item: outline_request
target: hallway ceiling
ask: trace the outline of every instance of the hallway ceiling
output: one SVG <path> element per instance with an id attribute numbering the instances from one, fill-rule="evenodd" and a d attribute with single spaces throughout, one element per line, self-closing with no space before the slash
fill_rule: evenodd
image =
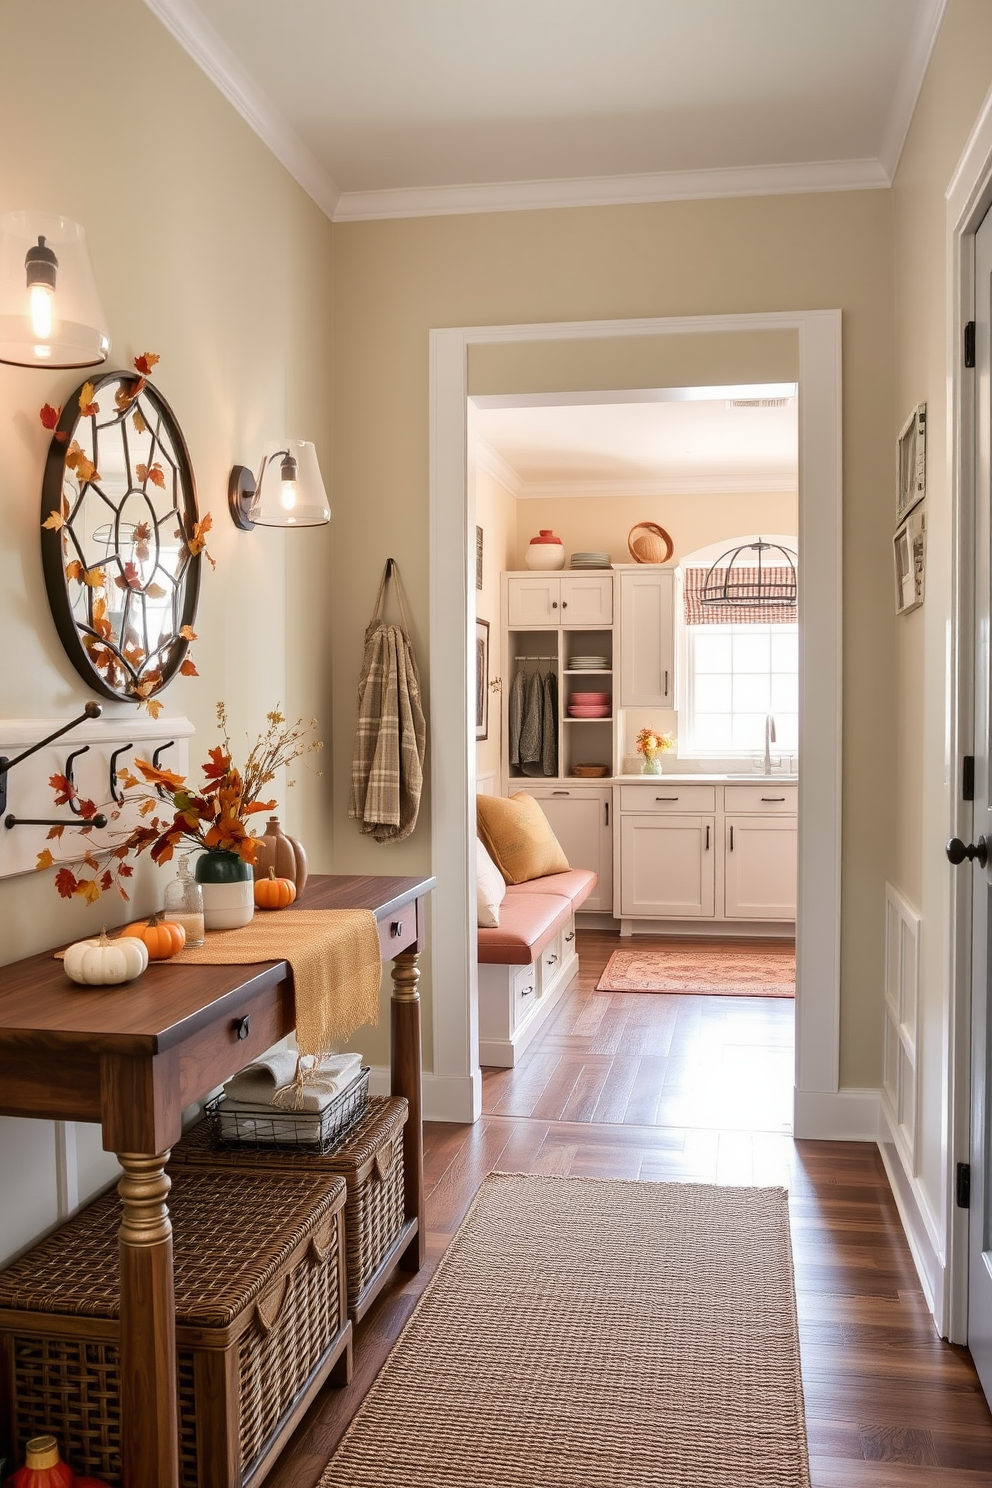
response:
<path id="1" fill-rule="evenodd" d="M 797 491 L 798 405 L 794 384 L 730 389 L 674 389 L 613 395 L 608 401 L 547 404 L 537 399 L 521 407 L 501 398 L 476 398 L 473 419 L 477 461 L 518 498 L 589 495 L 745 494 Z"/>
<path id="2" fill-rule="evenodd" d="M 145 0 L 320 206 L 337 220 L 795 191 L 882 187 L 891 183 L 947 0 L 482 0 Z"/>

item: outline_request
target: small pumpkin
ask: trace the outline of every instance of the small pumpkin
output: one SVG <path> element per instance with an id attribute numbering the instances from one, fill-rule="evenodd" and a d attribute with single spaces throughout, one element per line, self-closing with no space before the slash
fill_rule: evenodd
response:
<path id="1" fill-rule="evenodd" d="M 66 974 L 72 981 L 82 985 L 118 985 L 138 977 L 147 969 L 149 958 L 147 947 L 139 940 L 119 938 L 111 941 L 103 929 L 100 938 L 76 942 L 66 950 L 63 963 Z"/>
<path id="2" fill-rule="evenodd" d="M 308 873 L 306 853 L 300 842 L 282 831 L 277 817 L 273 816 L 268 819 L 264 835 L 257 837 L 254 870 L 256 879 L 261 880 L 267 877 L 271 868 L 278 877 L 288 878 L 294 884 L 298 895 L 302 895 L 307 881 Z"/>
<path id="3" fill-rule="evenodd" d="M 122 933 L 123 937 L 133 937 L 139 939 L 145 946 L 150 960 L 169 959 L 184 947 L 186 939 L 185 927 L 155 914 L 146 921 L 136 922 L 126 926 Z"/>
<path id="4" fill-rule="evenodd" d="M 268 877 L 256 879 L 254 886 L 254 902 L 259 908 L 273 910 L 285 908 L 296 899 L 296 886 L 290 879 L 276 877 L 274 868 L 269 868 Z"/>

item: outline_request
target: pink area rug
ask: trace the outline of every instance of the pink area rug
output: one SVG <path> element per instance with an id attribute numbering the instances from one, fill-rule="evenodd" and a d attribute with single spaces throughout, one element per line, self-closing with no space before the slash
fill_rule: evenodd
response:
<path id="1" fill-rule="evenodd" d="M 725 948 L 708 946 L 690 950 L 623 949 L 612 954 L 595 990 L 613 992 L 657 992 L 730 996 L 795 997 L 795 955 L 793 947 Z"/>

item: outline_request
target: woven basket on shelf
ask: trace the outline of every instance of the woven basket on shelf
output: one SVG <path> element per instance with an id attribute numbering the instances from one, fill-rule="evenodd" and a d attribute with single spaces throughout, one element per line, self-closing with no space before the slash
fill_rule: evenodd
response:
<path id="1" fill-rule="evenodd" d="M 404 1097 L 370 1097 L 364 1111 L 332 1150 L 323 1154 L 287 1150 L 219 1149 L 212 1145 L 208 1125 L 203 1121 L 193 1128 L 172 1151 L 168 1170 L 177 1171 L 188 1165 L 254 1168 L 340 1176 L 346 1180 L 345 1231 L 348 1314 L 356 1324 L 370 1306 L 414 1233 L 413 1223 L 405 1220 L 403 1140 L 409 1105 Z"/>
<path id="2" fill-rule="evenodd" d="M 189 1169 L 175 1177 L 169 1199 L 174 1249 L 181 1488 L 237 1488 L 265 1470 L 283 1445 L 299 1414 L 339 1360 L 338 1383 L 351 1376 L 351 1336 L 342 1281 L 344 1183 L 332 1175 L 272 1172 L 239 1173 Z M 0 1273 L 0 1432 L 18 1459 L 28 1438 L 51 1430 L 76 1471 L 120 1486 L 118 1195 L 110 1192 Z"/>
<path id="3" fill-rule="evenodd" d="M 673 540 L 665 529 L 653 522 L 641 522 L 631 528 L 628 534 L 628 550 L 636 562 L 648 564 L 661 564 L 668 561 L 674 550 Z"/>

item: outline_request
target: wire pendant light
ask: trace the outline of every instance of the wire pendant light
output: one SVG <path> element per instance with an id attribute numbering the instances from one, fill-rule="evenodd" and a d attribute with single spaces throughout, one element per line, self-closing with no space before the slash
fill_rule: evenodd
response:
<path id="1" fill-rule="evenodd" d="M 779 544 L 759 540 L 729 549 L 714 562 L 707 573 L 699 598 L 701 603 L 753 609 L 757 607 L 769 608 L 796 607 L 798 602 L 797 553 Z"/>

